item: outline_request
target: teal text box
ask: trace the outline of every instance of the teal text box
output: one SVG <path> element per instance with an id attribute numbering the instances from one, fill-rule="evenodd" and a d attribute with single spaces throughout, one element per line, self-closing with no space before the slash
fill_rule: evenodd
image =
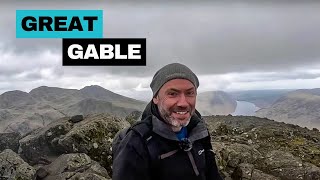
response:
<path id="1" fill-rule="evenodd" d="M 103 10 L 16 10 L 16 38 L 103 38 Z M 78 17 L 81 23 L 83 31 L 78 31 L 76 28 L 72 31 L 54 31 L 55 21 L 55 17 L 67 17 L 67 20 L 62 20 L 67 24 L 59 27 L 68 28 L 73 17 Z M 22 28 L 22 19 L 28 16 L 35 17 L 37 24 L 37 31 L 27 31 Z M 39 17 L 47 17 L 45 18 L 51 17 L 53 21 L 51 27 L 53 31 L 49 31 L 45 26 L 42 31 L 39 31 Z M 97 17 L 97 20 L 93 20 L 93 27 L 92 31 L 89 31 L 88 26 L 88 20 L 84 20 L 83 17 Z M 31 20 L 29 20 L 25 23 L 29 28 L 31 25 L 27 23 L 35 23 Z"/>

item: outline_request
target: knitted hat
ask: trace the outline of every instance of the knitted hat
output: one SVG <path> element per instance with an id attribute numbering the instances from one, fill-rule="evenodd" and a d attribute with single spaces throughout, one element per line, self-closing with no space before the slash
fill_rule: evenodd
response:
<path id="1" fill-rule="evenodd" d="M 199 85 L 199 81 L 196 75 L 186 66 L 182 64 L 177 63 L 173 63 L 165 66 L 158 70 L 154 76 L 150 85 L 151 88 L 153 92 L 153 96 L 155 96 L 163 85 L 167 82 L 174 79 L 184 79 L 189 80 L 197 89 Z"/>

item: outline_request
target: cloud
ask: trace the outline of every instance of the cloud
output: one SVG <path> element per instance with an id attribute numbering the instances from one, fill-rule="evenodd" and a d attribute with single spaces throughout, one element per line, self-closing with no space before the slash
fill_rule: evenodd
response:
<path id="1" fill-rule="evenodd" d="M 65 67 L 61 66 L 61 62 L 60 55 L 52 52 L 48 50 L 36 53 L 32 55 L 30 54 L 22 54 L 20 53 L 16 54 L 12 51 L 6 52 L 0 47 L 0 78 L 1 86 L 0 93 L 9 90 L 23 90 L 27 92 L 36 87 L 45 85 L 55 87 L 57 86 L 65 88 L 80 89 L 88 85 L 99 85 L 113 91 L 128 89 L 133 90 L 140 84 L 144 86 L 151 81 L 151 77 L 120 76 L 121 75 L 100 71 L 95 72 L 93 66 L 91 71 L 84 68 L 70 67 Z"/>
<path id="2" fill-rule="evenodd" d="M 271 89 L 308 89 L 319 88 L 320 78 L 319 76 L 319 78 L 311 79 L 284 79 L 272 81 L 267 81 L 247 82 L 234 82 L 228 87 L 228 91 L 247 90 L 252 90 Z"/>
<path id="3" fill-rule="evenodd" d="M 199 90 L 200 92 L 214 90 L 221 90 L 230 91 L 235 90 L 266 89 L 296 89 L 305 87 L 311 88 L 315 88 L 320 87 L 318 83 L 320 78 L 320 64 L 316 65 L 318 66 L 300 68 L 295 70 L 290 71 L 272 72 L 252 72 L 234 73 L 230 73 L 215 75 L 199 75 L 200 85 Z"/>
<path id="4" fill-rule="evenodd" d="M 177 61 L 190 65 L 198 74 L 217 74 L 229 72 L 266 71 L 290 69 L 307 63 L 311 64 L 319 61 L 320 36 L 318 36 L 318 30 L 320 26 L 318 6 L 320 8 L 320 3 L 295 3 L 291 4 L 267 3 L 185 3 L 183 7 L 180 3 L 142 3 L 138 6 L 133 4 L 123 3 L 101 3 L 97 2 L 89 4 L 85 2 L 54 4 L 34 1 L 28 4 L 9 4 L 10 10 L 4 10 L 3 14 L 9 14 L 1 17 L 1 26 L 12 28 L 2 28 L 2 37 L 9 47 L 18 53 L 33 53 L 47 48 L 61 54 L 61 39 L 15 39 L 14 25 L 15 21 L 15 9 L 28 8 L 91 9 L 104 9 L 104 37 L 147 37 L 147 68 L 141 67 L 138 72 L 136 68 L 122 67 L 112 67 L 98 68 L 98 71 L 108 71 L 115 74 L 143 76 L 146 74 L 151 75 L 155 70 L 168 63 Z"/>
<path id="5" fill-rule="evenodd" d="M 44 85 L 78 89 L 88 85 L 96 84 L 119 93 L 142 97 L 151 92 L 148 87 L 154 73 L 164 65 L 173 62 L 179 62 L 187 65 L 198 75 L 201 83 L 199 91 L 262 88 L 285 88 L 286 83 L 291 87 L 314 87 L 319 78 L 320 46 L 320 38 L 319 34 L 320 24 L 320 3 L 311 1 L 292 3 L 288 1 L 279 2 L 275 1 L 266 2 L 252 1 L 222 1 L 213 3 L 208 1 L 198 2 L 177 2 L 160 1 L 148 2 L 142 1 L 138 4 L 126 1 L 116 3 L 101 1 L 92 2 L 80 1 L 76 3 L 64 1 L 59 2 L 37 1 L 33 0 L 28 2 L 14 1 L 7 1 L 1 5 L 0 10 L 0 30 L 0 92 L 16 89 L 28 91 L 38 86 Z M 147 37 L 147 67 L 62 67 L 61 50 L 62 43 L 61 39 L 15 39 L 15 9 L 104 9 L 104 37 L 110 38 L 119 37 Z"/>
<path id="6" fill-rule="evenodd" d="M 286 79 L 290 80 L 299 79 L 315 79 L 320 77 L 320 73 L 318 70 L 314 69 L 306 69 L 302 71 L 273 72 L 259 72 L 239 73 L 232 73 L 228 75 L 232 77 L 232 81 L 243 82 L 252 82 L 263 81 L 265 82 L 270 81 L 274 81 Z"/>
<path id="7" fill-rule="evenodd" d="M 63 73 L 57 69 L 61 64 L 60 60 L 57 54 L 52 53 L 50 50 L 46 50 L 32 54 L 27 53 L 25 54 L 16 54 L 12 51 L 5 51 L 4 46 L 0 46 L 0 78 L 3 80 L 11 80 L 15 79 L 26 80 L 30 78 L 46 78 L 46 74 L 47 76 L 49 70 L 53 76 L 59 76 Z"/>

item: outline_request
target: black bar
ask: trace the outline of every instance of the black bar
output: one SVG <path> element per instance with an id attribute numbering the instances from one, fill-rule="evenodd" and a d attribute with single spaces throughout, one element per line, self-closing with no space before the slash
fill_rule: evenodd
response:
<path id="1" fill-rule="evenodd" d="M 63 50 L 62 65 L 65 66 L 146 66 L 146 38 L 95 38 L 91 39 L 87 38 L 76 39 L 64 38 L 62 41 L 62 52 Z M 100 44 L 111 44 L 115 49 L 115 44 L 120 44 L 120 55 L 128 55 L 128 44 L 137 44 L 141 45 L 140 51 L 141 59 L 117 59 L 114 57 L 111 59 L 100 59 Z M 82 46 L 83 50 L 83 57 L 89 44 L 94 44 L 99 57 L 99 59 L 94 59 L 93 57 L 86 59 L 71 59 L 68 54 L 68 47 L 74 44 L 78 44 Z"/>

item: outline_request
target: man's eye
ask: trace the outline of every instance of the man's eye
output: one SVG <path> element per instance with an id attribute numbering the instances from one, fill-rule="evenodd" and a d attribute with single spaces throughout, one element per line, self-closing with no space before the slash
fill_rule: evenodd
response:
<path id="1" fill-rule="evenodd" d="M 178 94 L 175 92 L 169 92 L 168 95 L 171 96 L 176 96 Z"/>
<path id="2" fill-rule="evenodd" d="M 188 94 L 186 95 L 190 96 L 194 96 L 195 94 L 195 92 L 193 91 L 191 91 L 186 93 Z"/>

